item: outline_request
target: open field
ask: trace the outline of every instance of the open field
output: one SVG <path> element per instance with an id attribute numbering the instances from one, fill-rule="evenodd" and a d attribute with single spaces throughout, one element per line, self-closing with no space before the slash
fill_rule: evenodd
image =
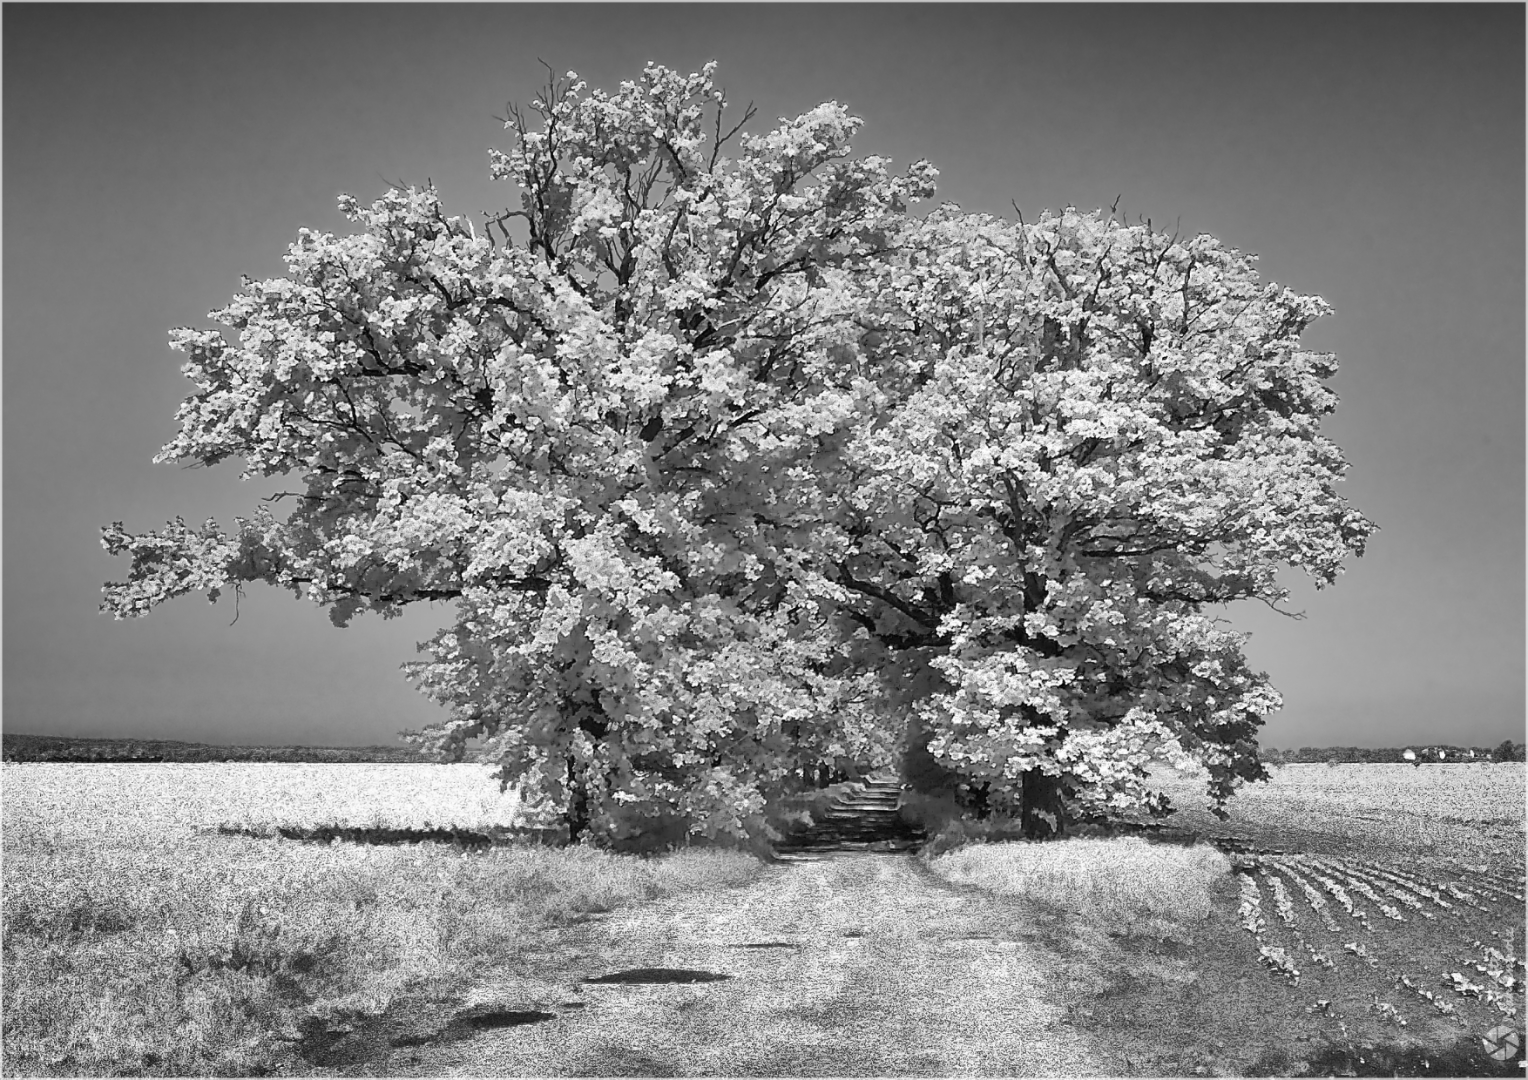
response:
<path id="1" fill-rule="evenodd" d="M 14 822 L 43 821 L 59 835 L 125 829 L 134 836 L 146 828 L 160 835 L 185 835 L 222 825 L 254 828 L 327 824 L 361 826 L 414 827 L 449 825 L 478 829 L 519 824 L 519 802 L 513 790 L 501 794 L 488 766 L 475 764 L 164 763 L 103 764 L 46 763 L 4 764 L 6 791 L 2 812 L 7 833 Z"/>
<path id="2" fill-rule="evenodd" d="M 1270 783 L 1245 786 L 1227 807 L 1231 817 L 1222 823 L 1206 812 L 1202 786 L 1171 774 L 1158 774 L 1153 785 L 1171 796 L 1179 811 L 1171 820 L 1172 826 L 1211 836 L 1230 836 L 1251 845 L 1333 853 L 1387 853 L 1399 858 L 1446 856 L 1504 858 L 1522 864 L 1525 812 L 1524 766 L 1520 763 L 1497 764 L 1473 763 L 1415 767 L 1403 764 L 1289 765 L 1272 768 Z"/>
<path id="3" fill-rule="evenodd" d="M 1184 811 L 1153 836 L 962 848 L 941 856 L 850 855 L 767 867 L 744 855 L 699 850 L 651 861 L 574 848 L 314 845 L 217 834 L 216 826 L 330 825 L 489 828 L 519 823 L 518 808 L 476 765 L 4 765 L 4 1071 L 13 1074 L 566 1074 L 808 1072 L 946 1073 L 1514 1075 L 1483 1057 L 1479 1036 L 1499 1022 L 1523 1030 L 1523 766 L 1289 766 L 1231 803 L 1229 821 L 1214 819 L 1185 780 L 1160 778 Z M 623 971 L 700 971 L 694 986 L 596 985 L 585 980 Z"/>
<path id="4" fill-rule="evenodd" d="M 422 1002 L 456 999 L 460 987 L 499 969 L 531 978 L 561 962 L 538 951 L 548 928 L 645 899 L 747 883 L 762 869 L 756 859 L 735 853 L 698 850 L 650 861 L 592 851 L 510 846 L 472 855 L 439 843 L 396 846 L 312 845 L 216 834 L 216 826 L 339 822 L 482 827 L 514 821 L 515 808 L 477 766 L 355 765 L 8 765 L 3 766 L 4 1070 L 9 1075 L 247 1075 L 276 1070 L 325 1071 L 312 1064 L 348 1026 Z"/>

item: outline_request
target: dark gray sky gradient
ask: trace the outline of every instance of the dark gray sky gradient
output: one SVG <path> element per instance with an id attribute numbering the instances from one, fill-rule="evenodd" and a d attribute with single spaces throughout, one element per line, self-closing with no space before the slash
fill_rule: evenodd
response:
<path id="1" fill-rule="evenodd" d="M 494 116 L 531 99 L 546 76 L 537 58 L 610 90 L 651 60 L 690 72 L 712 58 L 733 101 L 756 101 L 762 123 L 836 98 L 867 120 L 856 151 L 930 160 L 942 171 L 941 197 L 992 213 L 1106 205 L 1259 253 L 1264 277 L 1325 297 L 1338 311 L 1311 330 L 1306 343 L 1338 353 L 1341 408 L 1327 428 L 1353 462 L 1346 493 L 1382 530 L 1334 590 L 1296 589 L 1300 623 L 1251 607 L 1229 613 L 1288 702 L 1263 731 L 1268 745 L 1491 743 L 1524 734 L 1524 9 L 1519 5 L 1133 5 L 111 6 L 4 5 L 4 727 L 11 731 L 257 742 L 371 743 L 442 717 L 396 670 L 451 612 L 443 606 L 338 630 L 307 600 L 253 588 L 239 607 L 187 598 L 127 624 L 96 613 L 101 583 L 126 571 L 98 547 L 98 526 L 118 519 L 140 532 L 177 515 L 229 523 L 280 484 L 237 481 L 237 465 L 199 471 L 151 464 L 189 387 L 165 338 L 172 325 L 204 326 L 245 275 L 276 276 L 298 226 L 342 230 L 335 196 L 378 197 L 390 183 L 434 180 L 450 213 L 503 208 L 511 193 L 488 179 L 486 150 L 509 144 Z"/>

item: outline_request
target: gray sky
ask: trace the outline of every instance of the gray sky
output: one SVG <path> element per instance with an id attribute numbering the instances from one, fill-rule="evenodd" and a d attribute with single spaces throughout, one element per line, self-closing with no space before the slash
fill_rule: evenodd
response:
<path id="1" fill-rule="evenodd" d="M 101 583 L 126 572 L 98 546 L 99 525 L 122 519 L 134 531 L 248 512 L 277 482 L 238 482 L 236 465 L 193 471 L 149 461 L 174 432 L 174 409 L 190 388 L 165 340 L 171 326 L 204 326 L 245 275 L 274 277 L 299 226 L 341 230 L 337 194 L 372 200 L 394 182 L 435 182 L 450 213 L 504 208 L 511 193 L 488 179 L 486 149 L 509 144 L 494 116 L 531 99 L 545 76 L 537 58 L 610 90 L 651 60 L 690 72 L 712 58 L 732 101 L 756 101 L 764 123 L 836 99 L 867 120 L 856 151 L 932 161 L 942 172 L 941 197 L 990 213 L 1107 205 L 1261 254 L 1264 277 L 1325 297 L 1337 311 L 1308 332 L 1306 344 L 1338 353 L 1340 408 L 1327 429 L 1353 462 L 1345 494 L 1383 530 L 1333 590 L 1295 592 L 1304 622 L 1238 607 L 1232 622 L 1254 634 L 1248 653 L 1287 696 L 1262 738 L 1270 746 L 1495 742 L 1524 733 L 1524 9 L 1521 5 L 1140 5 L 104 6 L 4 5 L 4 727 L 12 732 L 256 742 L 371 743 L 443 717 L 397 671 L 450 612 L 444 605 L 337 631 L 309 601 L 253 587 L 239 608 L 189 597 L 127 624 L 96 613 Z"/>

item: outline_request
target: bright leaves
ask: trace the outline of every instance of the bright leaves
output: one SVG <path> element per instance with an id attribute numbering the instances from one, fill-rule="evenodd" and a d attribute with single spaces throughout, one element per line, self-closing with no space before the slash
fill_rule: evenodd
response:
<path id="1" fill-rule="evenodd" d="M 891 621 L 905 644 L 925 646 L 945 688 L 919 703 L 933 752 L 969 776 L 1010 792 L 1017 774 L 1036 771 L 1057 777 L 1066 802 L 1078 811 L 1119 809 L 1143 803 L 1142 768 L 1151 761 L 1192 759 L 1207 770 L 1215 795 L 1261 773 L 1250 751 L 1260 717 L 1278 707 L 1277 693 L 1242 660 L 1241 639 L 1203 611 L 1206 606 L 1255 597 L 1276 605 L 1285 596 L 1274 580 L 1279 565 L 1295 565 L 1329 584 L 1345 557 L 1360 550 L 1371 526 L 1333 493 L 1344 463 L 1316 426 L 1336 401 L 1322 381 L 1334 370 L 1330 358 L 1299 351 L 1298 334 L 1326 309 L 1319 300 L 1258 282 L 1249 258 L 1202 236 L 1188 243 L 1096 214 L 1063 213 L 1025 226 L 944 208 L 910 231 L 918 240 L 895 291 L 896 315 L 880 332 L 902 341 L 897 353 L 918 359 L 906 403 L 850 442 L 845 462 L 858 467 L 838 579 L 850 592 L 882 601 L 865 615 Z"/>
<path id="2" fill-rule="evenodd" d="M 1335 493 L 1346 464 L 1317 428 L 1334 406 L 1331 357 L 1301 351 L 1298 337 L 1326 305 L 1258 279 L 1249 258 L 1204 235 L 1187 241 L 1075 210 L 1021 224 L 943 207 L 920 219 L 908 208 L 933 194 L 934 169 L 921 162 L 894 176 L 883 159 L 849 156 L 859 121 L 829 102 L 762 135 L 742 134 L 708 68 L 687 77 L 656 66 L 612 94 L 561 80 L 509 124 L 514 146 L 492 157 L 493 173 L 518 187 L 520 205 L 478 229 L 444 213 L 434 190 L 391 192 L 370 207 L 342 198 L 353 236 L 300 232 L 285 279 L 251 282 L 214 318 L 234 332 L 177 330 L 196 387 L 162 460 L 244 460 L 246 475 L 301 477 L 292 514 L 141 535 L 106 529 L 107 550 L 132 557 L 128 580 L 106 588 L 106 609 L 136 616 L 175 594 L 264 580 L 328 605 L 336 622 L 422 600 L 454 600 L 455 616 L 409 673 L 452 717 L 422 737 L 449 752 L 480 736 L 512 782 L 547 800 L 573 829 L 610 840 L 668 819 L 706 835 L 762 835 L 764 807 L 822 760 L 845 756 L 872 767 L 896 760 L 911 715 L 932 753 L 993 805 L 1019 808 L 1036 834 L 1078 815 L 1161 806 L 1142 783 L 1153 761 L 1200 769 L 1216 799 L 1258 775 L 1255 728 L 1280 699 L 1206 607 L 1252 598 L 1278 604 L 1277 569 L 1292 565 L 1329 584 L 1373 528 Z"/>

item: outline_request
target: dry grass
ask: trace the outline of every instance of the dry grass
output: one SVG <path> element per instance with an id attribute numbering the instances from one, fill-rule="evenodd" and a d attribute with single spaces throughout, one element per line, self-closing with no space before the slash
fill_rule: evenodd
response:
<path id="1" fill-rule="evenodd" d="M 295 1065 L 293 1048 L 313 1023 L 377 1015 L 404 997 L 449 992 L 491 968 L 533 967 L 544 928 L 645 899 L 750 882 L 761 868 L 756 859 L 736 852 L 696 850 L 650 860 L 583 849 L 501 848 L 470 855 L 437 845 L 394 847 L 304 844 L 208 834 L 198 828 L 218 823 L 217 784 L 205 774 L 190 788 L 197 798 L 177 801 L 160 787 L 165 766 L 65 766 L 67 778 L 38 771 L 60 766 L 6 766 L 4 807 L 4 1072 L 15 1075 L 247 1075 Z M 393 786 L 367 814 L 385 814 L 408 794 Z M 238 774 L 258 783 L 261 771 L 306 768 L 255 765 Z M 230 804 L 255 798 L 237 787 L 228 792 Z"/>
<path id="2" fill-rule="evenodd" d="M 1079 838 L 1049 843 L 1017 842 L 971 845 L 937 857 L 929 863 L 936 874 L 953 883 L 975 886 L 997 894 L 1020 897 L 1083 916 L 1098 925 L 1126 931 L 1165 920 L 1192 922 L 1207 918 L 1212 910 L 1211 891 L 1232 870 L 1228 859 L 1213 847 L 1151 844 L 1137 837 Z"/>

